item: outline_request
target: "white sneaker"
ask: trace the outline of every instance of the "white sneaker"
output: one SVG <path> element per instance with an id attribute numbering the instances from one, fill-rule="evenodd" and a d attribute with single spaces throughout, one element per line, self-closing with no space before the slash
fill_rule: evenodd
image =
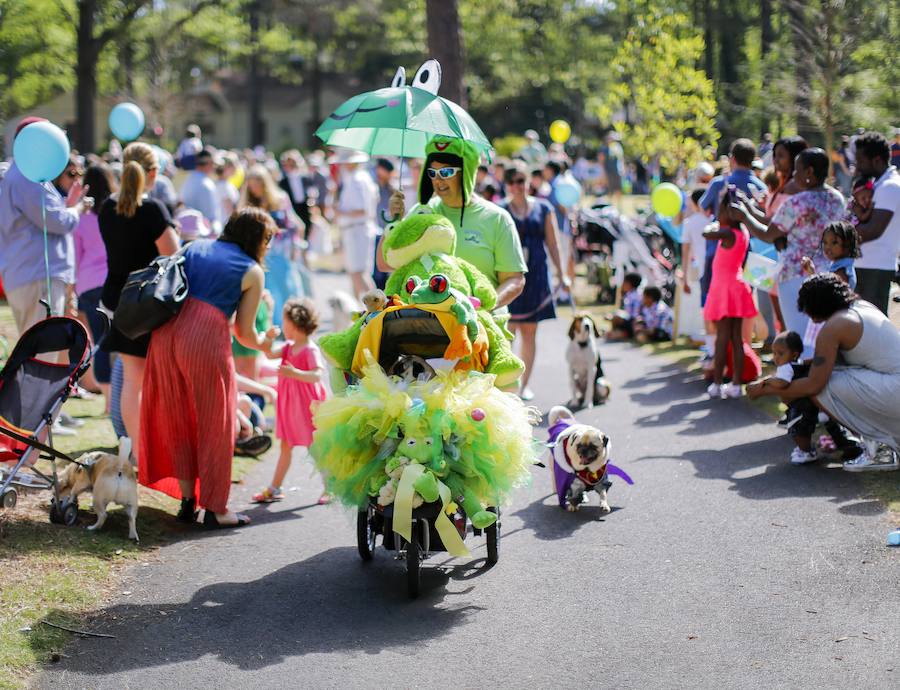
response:
<path id="1" fill-rule="evenodd" d="M 733 383 L 722 385 L 721 394 L 723 399 L 736 399 L 741 397 L 743 393 L 741 386 Z"/>
<path id="2" fill-rule="evenodd" d="M 878 444 L 870 441 L 864 441 L 865 450 L 861 455 L 854 459 L 843 463 L 843 470 L 854 472 L 875 471 L 893 471 L 900 470 L 900 462 L 897 455 L 893 450 L 882 444 Z"/>
<path id="3" fill-rule="evenodd" d="M 77 435 L 77 431 L 75 429 L 65 426 L 58 420 L 51 426 L 51 431 L 54 436 L 73 436 Z"/>
<path id="4" fill-rule="evenodd" d="M 722 399 L 722 386 L 715 383 L 711 383 L 707 389 L 707 393 L 711 399 Z"/>
<path id="5" fill-rule="evenodd" d="M 790 463 L 793 465 L 802 465 L 814 462 L 818 459 L 817 453 L 813 450 L 809 451 L 804 451 L 799 448 L 795 447 L 790 456 Z"/>
<path id="6" fill-rule="evenodd" d="M 534 393 L 529 387 L 525 387 L 520 392 L 519 396 L 522 401 L 530 401 L 534 399 Z"/>

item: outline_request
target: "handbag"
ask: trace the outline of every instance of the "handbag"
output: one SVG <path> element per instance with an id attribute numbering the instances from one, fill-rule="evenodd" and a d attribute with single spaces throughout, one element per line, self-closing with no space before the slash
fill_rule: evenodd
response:
<path id="1" fill-rule="evenodd" d="M 162 326 L 177 315 L 188 295 L 188 283 L 184 266 L 185 257 L 181 251 L 173 255 L 156 257 L 148 267 L 131 272 L 128 277 L 113 316 L 113 326 L 130 339 L 136 339 Z"/>

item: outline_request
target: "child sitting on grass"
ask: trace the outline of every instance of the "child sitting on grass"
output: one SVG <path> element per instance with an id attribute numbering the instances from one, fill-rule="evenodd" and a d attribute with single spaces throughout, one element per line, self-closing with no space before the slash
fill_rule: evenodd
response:
<path id="1" fill-rule="evenodd" d="M 611 321 L 612 329 L 607 335 L 607 339 L 611 341 L 619 341 L 631 339 L 635 335 L 634 327 L 637 320 L 640 316 L 643 300 L 639 289 L 642 279 L 639 273 L 627 273 L 622 280 L 622 308 L 613 315 Z"/>
<path id="2" fill-rule="evenodd" d="M 634 326 L 635 339 L 640 343 L 668 341 L 672 339 L 673 317 L 671 308 L 662 301 L 662 292 L 658 287 L 648 286 L 643 291 L 640 314 Z"/>

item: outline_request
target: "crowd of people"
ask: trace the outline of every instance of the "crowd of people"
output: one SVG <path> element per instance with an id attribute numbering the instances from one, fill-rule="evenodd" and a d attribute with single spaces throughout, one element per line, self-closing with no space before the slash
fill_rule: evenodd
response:
<path id="1" fill-rule="evenodd" d="M 704 346 L 712 380 L 707 391 L 712 398 L 734 398 L 743 395 L 742 385 L 759 376 L 759 362 L 749 345 L 755 335 L 766 342 L 778 367 L 776 374 L 747 387 L 749 396 L 777 395 L 790 405 L 783 420 L 797 444 L 790 461 L 797 465 L 811 462 L 820 457 L 809 441 L 818 423 L 824 423 L 827 433 L 819 440 L 821 447 L 842 450 L 847 471 L 899 469 L 896 400 L 900 361 L 900 337 L 888 317 L 891 285 L 895 279 L 900 248 L 900 175 L 892 162 L 892 145 L 878 132 L 862 132 L 853 138 L 853 166 L 839 169 L 850 173 L 849 200 L 829 180 L 841 181 L 827 153 L 796 136 L 781 138 L 759 152 L 749 139 L 736 139 L 731 145 L 727 169 L 709 180 L 697 174 L 694 188 L 689 190 L 682 226 L 682 323 L 694 337 L 702 315 Z M 774 284 L 770 290 L 755 284 L 745 268 L 751 254 L 771 253 L 771 244 L 778 261 L 772 261 Z M 761 167 L 760 153 L 771 161 L 771 167 L 756 173 Z"/>
<path id="2" fill-rule="evenodd" d="M 133 438 L 141 482 L 182 499 L 178 520 L 194 522 L 202 505 L 205 527 L 245 525 L 249 519 L 229 507 L 231 460 L 234 449 L 253 455 L 270 448 L 265 404 L 275 403 L 274 431 L 282 446 L 272 482 L 253 498 L 258 502 L 278 501 L 294 449 L 312 443 L 312 403 L 325 397 L 326 366 L 312 338 L 321 320 L 311 299 L 310 259 L 341 253 L 355 299 L 384 284 L 390 270 L 380 246 L 393 221 L 421 209 L 444 216 L 457 229 L 457 255 L 482 271 L 497 291 L 497 310 L 506 312 L 526 369 L 516 392 L 530 401 L 539 322 L 555 318 L 557 304 L 571 301 L 575 271 L 574 202 L 563 187 L 590 191 L 596 182 L 613 204 L 628 185 L 624 152 L 617 134 L 609 135 L 594 167 L 553 144 L 548 151 L 531 130 L 517 155 L 487 165 L 471 145 L 428 149 L 424 159 L 375 159 L 356 151 L 271 154 L 263 149 L 229 152 L 204 145 L 200 129 L 191 124 L 174 155 L 140 141 L 99 156 L 74 154 L 58 180 L 43 185 L 26 180 L 13 161 L 0 182 L 0 276 L 20 333 L 45 316 L 39 300 L 47 298 L 53 313 L 78 315 L 101 346 L 84 385 L 103 394 L 117 434 Z M 609 338 L 645 342 L 673 339 L 676 318 L 701 330 L 710 371 L 710 397 L 740 398 L 744 384 L 760 375 L 748 343 L 761 334 L 771 346 L 777 373 L 747 387 L 748 396 L 777 395 L 790 404 L 784 421 L 796 442 L 795 465 L 817 459 L 811 440 L 817 423 L 825 423 L 829 442 L 843 451 L 847 470 L 897 469 L 900 426 L 894 403 L 900 393 L 900 337 L 886 316 L 900 242 L 900 181 L 889 142 L 878 133 L 865 132 L 854 138 L 849 201 L 827 181 L 835 174 L 828 154 L 795 136 L 756 146 L 746 138 L 734 141 L 718 176 L 710 162 L 692 171 L 682 218 L 682 297 L 678 315 L 664 299 L 662 290 L 633 272 L 620 277 L 621 308 L 613 317 Z M 98 312 L 115 310 L 129 273 L 181 251 L 191 292 L 178 317 L 145 337 L 130 340 Z M 763 253 L 770 244 L 778 254 L 774 288 L 755 288 L 744 276 L 748 253 Z M 42 206 L 47 216 L 50 292 L 44 272 Z M 54 431 L 65 434 L 75 421 L 63 416 Z"/>

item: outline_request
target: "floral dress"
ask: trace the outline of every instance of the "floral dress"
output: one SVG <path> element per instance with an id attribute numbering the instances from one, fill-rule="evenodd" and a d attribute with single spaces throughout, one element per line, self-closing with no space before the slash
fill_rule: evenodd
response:
<path id="1" fill-rule="evenodd" d="M 824 229 L 828 224 L 842 219 L 846 208 L 843 196 L 834 188 L 827 186 L 820 189 L 804 191 L 791 196 L 784 200 L 772 219 L 772 224 L 777 226 L 786 234 L 787 246 L 780 256 L 781 267 L 778 282 L 784 282 L 803 276 L 802 261 L 804 256 L 810 257 L 818 271 L 826 270 L 829 263 L 821 248 L 821 242 Z"/>

